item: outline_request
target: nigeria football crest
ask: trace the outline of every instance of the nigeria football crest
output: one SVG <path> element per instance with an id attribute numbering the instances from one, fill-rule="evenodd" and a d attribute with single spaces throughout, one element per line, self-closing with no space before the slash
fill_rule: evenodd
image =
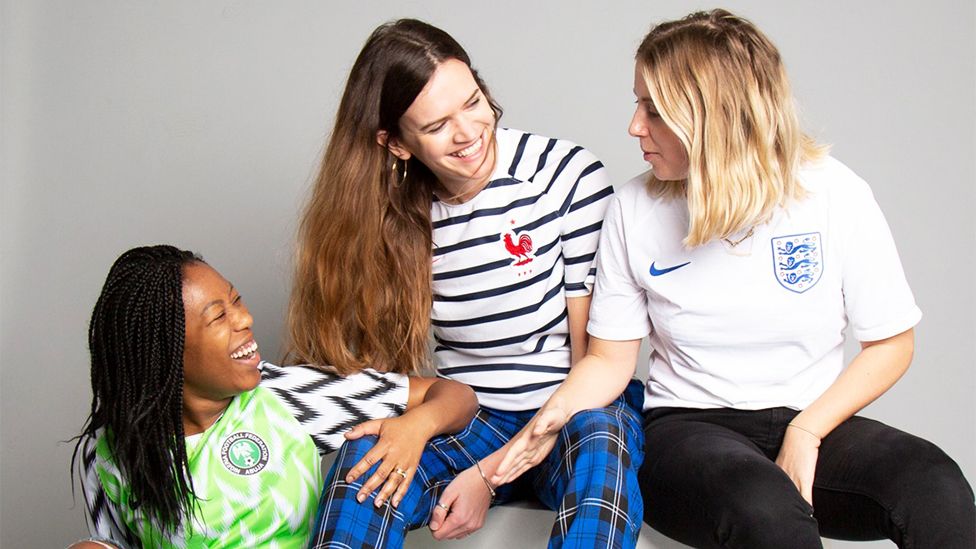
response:
<path id="1" fill-rule="evenodd" d="M 820 279 L 823 272 L 823 257 L 821 236 L 819 232 L 813 232 L 772 238 L 771 242 L 774 272 L 778 281 L 784 288 L 797 293 L 803 293 L 815 285 Z"/>
<path id="2" fill-rule="evenodd" d="M 222 462 L 227 469 L 233 473 L 240 475 L 252 475 L 262 470 L 268 462 L 269 452 L 266 444 L 261 438 L 251 432 L 238 432 L 229 436 L 222 445 L 220 454 Z"/>

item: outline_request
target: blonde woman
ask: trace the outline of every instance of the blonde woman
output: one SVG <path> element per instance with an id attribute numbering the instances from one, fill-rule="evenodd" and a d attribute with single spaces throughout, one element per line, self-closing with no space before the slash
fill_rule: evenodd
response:
<path id="1" fill-rule="evenodd" d="M 621 188 L 610 207 L 601 239 L 597 280 L 589 322 L 590 345 L 588 354 L 515 441 L 493 481 L 509 481 L 547 452 L 556 429 L 577 411 L 604 404 L 621 391 L 634 369 L 640 340 L 649 334 L 652 352 L 643 408 L 647 456 L 640 473 L 646 523 L 677 540 L 699 547 L 821 547 L 821 536 L 858 540 L 890 538 L 902 547 L 972 547 L 976 541 L 973 493 L 956 464 L 932 443 L 855 414 L 890 388 L 908 368 L 914 350 L 913 326 L 922 318 L 903 273 L 887 224 L 866 183 L 800 131 L 785 71 L 776 48 L 753 24 L 722 9 L 654 26 L 637 50 L 634 87 L 637 107 L 629 129 L 652 169 Z M 845 367 L 841 347 L 848 324 L 863 348 Z"/>

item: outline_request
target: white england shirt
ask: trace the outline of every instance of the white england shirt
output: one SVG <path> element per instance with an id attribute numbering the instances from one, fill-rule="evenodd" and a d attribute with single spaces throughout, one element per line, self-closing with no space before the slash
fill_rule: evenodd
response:
<path id="1" fill-rule="evenodd" d="M 645 390 L 645 408 L 665 407 L 761 409 L 782 406 L 802 410 L 821 395 L 842 372 L 844 331 L 849 322 L 858 341 L 877 341 L 900 333 L 916 325 L 921 316 L 905 277 L 889 228 L 867 184 L 837 160 L 827 158 L 800 171 L 800 179 L 809 197 L 775 213 L 769 223 L 755 227 L 753 236 L 734 247 L 720 240 L 689 250 L 680 243 L 687 232 L 688 216 L 686 200 L 652 197 L 647 189 L 648 173 L 632 179 L 618 193 L 608 210 L 598 256 L 598 272 L 588 327 L 589 334 L 607 340 L 636 340 L 650 334 L 650 368 Z M 747 230 L 730 238 L 733 242 L 747 234 Z"/>

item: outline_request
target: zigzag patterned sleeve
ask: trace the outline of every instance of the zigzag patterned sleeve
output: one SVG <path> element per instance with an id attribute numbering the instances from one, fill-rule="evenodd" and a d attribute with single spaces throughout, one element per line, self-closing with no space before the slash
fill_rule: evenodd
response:
<path id="1" fill-rule="evenodd" d="M 262 363 L 262 386 L 271 390 L 281 401 L 311 437 L 322 454 L 333 452 L 344 442 L 343 434 L 352 427 L 367 420 L 395 416 L 405 412 L 409 391 L 409 378 L 404 374 L 382 373 L 368 369 L 346 377 L 305 366 L 280 367 L 269 363 Z"/>
<path id="2" fill-rule="evenodd" d="M 112 544 L 121 549 L 126 549 L 140 547 L 135 537 L 129 532 L 120 518 L 118 510 L 104 490 L 96 468 L 96 440 L 87 436 L 82 445 L 82 457 L 80 465 L 81 469 L 82 488 L 85 499 L 86 519 L 90 535 L 95 539 Z"/>

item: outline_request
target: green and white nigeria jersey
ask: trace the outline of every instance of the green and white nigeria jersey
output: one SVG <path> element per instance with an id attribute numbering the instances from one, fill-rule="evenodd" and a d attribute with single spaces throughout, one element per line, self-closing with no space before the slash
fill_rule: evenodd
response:
<path id="1" fill-rule="evenodd" d="M 208 431 L 186 439 L 191 475 L 201 505 L 189 528 L 185 526 L 178 534 L 160 542 L 159 533 L 129 507 L 130 492 L 113 461 L 102 430 L 96 440 L 84 439 L 81 464 L 89 532 L 122 548 L 151 547 L 304 547 L 321 488 L 320 455 L 336 450 L 344 441 L 343 434 L 351 427 L 366 420 L 394 416 L 406 410 L 409 380 L 405 375 L 366 370 L 346 377 L 307 367 L 282 367 L 262 362 L 262 380 L 259 388 L 236 397 L 222 416 Z"/>
<path id="2" fill-rule="evenodd" d="M 130 492 L 112 461 L 105 437 L 100 437 L 97 446 L 96 470 L 107 495 L 120 512 L 122 521 L 146 546 L 189 548 L 218 547 L 252 547 L 297 548 L 305 546 L 316 507 L 321 481 L 318 453 L 312 440 L 292 415 L 268 389 L 259 387 L 235 398 L 220 419 L 205 432 L 186 439 L 189 466 L 198 505 L 191 523 L 185 519 L 180 531 L 163 541 L 159 531 L 128 505 Z"/>

